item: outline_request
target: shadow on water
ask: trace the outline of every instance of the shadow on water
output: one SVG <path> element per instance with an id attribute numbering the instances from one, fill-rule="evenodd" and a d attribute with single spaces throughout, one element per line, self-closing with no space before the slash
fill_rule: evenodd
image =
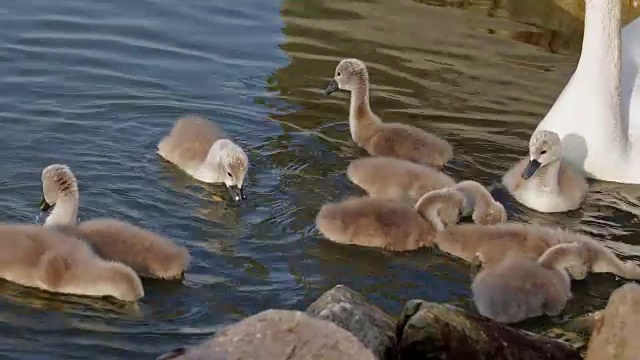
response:
<path id="1" fill-rule="evenodd" d="M 0 355 L 14 359 L 95 359 L 149 358 L 182 345 L 200 342 L 220 326 L 268 308 L 304 308 L 322 292 L 340 282 L 354 288 L 394 315 L 409 298 L 451 302 L 469 308 L 469 266 L 431 249 L 402 254 L 334 245 L 322 239 L 312 223 L 321 204 L 361 193 L 343 176 L 349 161 L 366 155 L 350 139 L 347 122 L 348 95 L 340 92 L 326 97 L 322 92 L 340 59 L 357 56 L 370 66 L 372 106 L 384 120 L 411 123 L 451 140 L 458 165 L 450 171 L 456 179 L 469 178 L 489 184 L 498 182 L 502 174 L 526 152 L 529 135 L 555 99 L 574 68 L 580 48 L 582 0 L 528 1 L 406 0 L 390 1 L 290 0 L 186 1 L 179 7 L 165 0 L 96 2 L 92 1 L 39 2 L 27 0 L 8 4 L 0 13 L 0 81 L 4 90 L 0 95 L 0 161 L 0 201 L 5 221 L 33 222 L 41 192 L 39 180 L 41 168 L 55 161 L 70 164 L 81 184 L 80 218 L 114 216 L 163 233 L 188 247 L 194 259 L 183 283 L 144 280 L 146 295 L 135 311 L 110 301 L 53 295 L 2 282 L 0 308 Z M 217 121 L 248 151 L 251 162 L 247 184 L 248 201 L 238 204 L 229 202 L 223 185 L 201 185 L 155 155 L 157 141 L 168 132 L 176 117 L 197 112 Z M 636 256 L 640 187 L 594 182 L 586 204 L 578 211 L 553 215 L 538 214 L 512 202 L 509 206 L 513 220 L 559 225 L 593 234 L 621 253 Z M 567 317 L 602 306 L 611 291 L 623 282 L 601 274 L 578 284 Z"/>

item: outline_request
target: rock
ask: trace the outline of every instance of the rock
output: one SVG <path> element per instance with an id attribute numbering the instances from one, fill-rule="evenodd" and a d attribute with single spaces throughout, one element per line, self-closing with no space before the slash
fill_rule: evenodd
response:
<path id="1" fill-rule="evenodd" d="M 395 330 L 396 324 L 394 319 L 375 306 L 369 304 L 363 296 L 354 290 L 342 285 L 337 285 L 322 295 L 306 309 L 307 314 L 321 319 L 330 321 L 353 334 L 380 360 L 395 359 L 397 344 Z"/>
<path id="2" fill-rule="evenodd" d="M 265 359 L 274 360 L 375 360 L 374 355 L 353 335 L 330 322 L 311 317 L 302 312 L 282 310 L 267 310 L 230 325 L 219 331 L 216 335 L 200 344 L 192 347 L 182 347 L 174 349 L 155 359 L 158 360 L 261 360 Z"/>
<path id="3" fill-rule="evenodd" d="M 431 303 L 420 300 L 411 300 L 405 306 L 402 316 L 398 321 L 397 334 L 399 345 L 399 360 L 426 359 L 459 359 L 472 360 L 476 359 L 509 360 L 564 360 L 581 359 L 579 352 L 566 343 L 548 338 L 504 325 L 483 317 L 477 316 L 450 305 Z"/>
<path id="4" fill-rule="evenodd" d="M 603 315 L 604 310 L 599 310 L 594 312 L 582 315 L 572 319 L 568 320 L 542 331 L 540 334 L 550 338 L 560 340 L 569 344 L 574 348 L 579 351 L 582 356 L 586 355 L 587 348 L 596 320 Z"/>
<path id="5" fill-rule="evenodd" d="M 640 355 L 640 343 L 637 338 L 640 334 L 640 286 L 634 283 L 627 283 L 614 291 L 611 295 L 607 305 L 602 316 L 596 318 L 594 327 L 585 358 L 585 360 L 596 360 L 605 359 L 628 360 L 637 359 Z"/>

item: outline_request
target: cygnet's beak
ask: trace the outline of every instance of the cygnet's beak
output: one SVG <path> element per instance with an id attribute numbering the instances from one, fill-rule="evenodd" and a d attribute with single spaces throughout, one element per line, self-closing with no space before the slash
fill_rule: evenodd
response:
<path id="1" fill-rule="evenodd" d="M 227 186 L 227 188 L 234 201 L 246 200 L 247 198 L 243 191 L 243 188 L 236 185 L 229 185 L 231 186 Z"/>
<path id="2" fill-rule="evenodd" d="M 522 178 L 526 180 L 527 179 L 534 175 L 536 171 L 540 168 L 541 164 L 538 160 L 534 159 L 531 159 L 529 163 L 527 165 L 522 174 Z"/>
<path id="3" fill-rule="evenodd" d="M 332 79 L 329 83 L 325 90 L 325 95 L 329 95 L 339 89 L 337 81 L 334 79 Z"/>
<path id="4" fill-rule="evenodd" d="M 51 209 L 54 205 L 48 203 L 44 197 L 43 197 L 40 203 L 39 207 L 42 212 L 45 212 Z"/>

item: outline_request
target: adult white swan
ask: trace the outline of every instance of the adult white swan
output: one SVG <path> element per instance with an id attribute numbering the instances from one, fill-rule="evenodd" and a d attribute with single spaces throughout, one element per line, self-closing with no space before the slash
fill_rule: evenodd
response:
<path id="1" fill-rule="evenodd" d="M 640 184 L 640 17 L 620 30 L 622 0 L 586 0 L 585 23 L 582 52 L 576 69 L 568 83 L 550 110 L 534 132 L 549 130 L 557 133 L 562 138 L 563 154 L 564 158 L 583 171 L 591 178 L 623 183 Z"/>

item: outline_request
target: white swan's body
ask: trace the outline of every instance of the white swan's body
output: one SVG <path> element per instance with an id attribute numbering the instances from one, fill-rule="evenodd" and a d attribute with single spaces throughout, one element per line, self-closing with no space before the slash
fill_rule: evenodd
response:
<path id="1" fill-rule="evenodd" d="M 563 157 L 591 178 L 624 183 L 640 183 L 640 167 L 636 166 L 640 161 L 640 78 L 638 74 L 640 66 L 640 19 L 635 20 L 620 31 L 621 21 L 621 0 L 585 0 L 586 5 L 584 34 L 582 52 L 577 68 L 562 92 L 543 120 L 539 124 L 534 133 L 543 130 L 553 131 L 561 137 L 563 146 Z"/>

